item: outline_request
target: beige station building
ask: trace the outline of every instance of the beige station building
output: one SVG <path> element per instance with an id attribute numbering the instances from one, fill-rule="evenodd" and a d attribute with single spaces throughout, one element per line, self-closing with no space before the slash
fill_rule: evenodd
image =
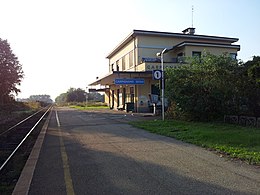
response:
<path id="1" fill-rule="evenodd" d="M 233 58 L 237 58 L 237 53 L 240 49 L 240 45 L 235 44 L 238 40 L 238 38 L 223 37 L 217 36 L 199 35 L 195 34 L 195 28 L 187 28 L 181 33 L 160 32 L 156 31 L 134 30 L 117 46 L 106 56 L 109 61 L 108 66 L 109 70 L 107 75 L 99 78 L 89 85 L 90 92 L 93 91 L 103 91 L 105 94 L 105 101 L 110 108 L 114 109 L 137 112 L 151 112 L 151 106 L 155 104 L 160 104 L 160 97 L 159 80 L 156 80 L 155 71 L 153 70 L 161 70 L 161 58 L 156 55 L 157 53 L 162 52 L 166 47 L 168 52 L 163 55 L 164 68 L 173 68 L 185 64 L 185 57 L 201 56 L 203 52 L 208 52 L 215 55 L 219 55 L 227 52 Z"/>

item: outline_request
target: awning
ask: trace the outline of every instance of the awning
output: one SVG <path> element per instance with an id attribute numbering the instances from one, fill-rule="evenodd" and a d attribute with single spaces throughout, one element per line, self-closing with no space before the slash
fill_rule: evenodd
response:
<path id="1" fill-rule="evenodd" d="M 145 71 L 141 72 L 131 71 L 113 71 L 113 73 L 111 73 L 103 77 L 98 79 L 94 82 L 90 83 L 89 86 L 103 85 L 105 86 L 114 84 L 115 79 L 122 78 L 128 79 L 129 78 L 151 78 L 152 76 L 152 71 Z"/>

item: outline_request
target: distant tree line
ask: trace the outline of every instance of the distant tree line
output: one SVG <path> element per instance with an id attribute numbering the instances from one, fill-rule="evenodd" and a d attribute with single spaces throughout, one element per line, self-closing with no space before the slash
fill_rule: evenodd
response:
<path id="1" fill-rule="evenodd" d="M 28 101 L 35 101 L 47 103 L 53 103 L 52 99 L 51 99 L 50 95 L 43 94 L 45 95 L 31 95 L 28 99 Z"/>
<path id="2" fill-rule="evenodd" d="M 0 37 L 0 105 L 2 105 L 11 101 L 14 100 L 13 95 L 18 93 L 21 90 L 16 87 L 20 85 L 22 78 L 23 80 L 24 74 L 22 69 L 22 65 L 19 63 L 18 59 L 11 49 L 11 48 L 7 40 L 2 40 Z"/>
<path id="3" fill-rule="evenodd" d="M 98 93 L 88 93 L 84 90 L 79 88 L 71 88 L 65 93 L 63 93 L 56 97 L 55 102 L 57 103 L 61 103 L 78 102 L 94 101 L 99 102 L 104 102 L 104 95 L 102 95 Z"/>
<path id="4" fill-rule="evenodd" d="M 166 94 L 171 104 L 170 108 L 168 110 L 168 114 L 173 117 L 191 120 L 213 120 L 219 118 L 223 118 L 223 115 L 228 114 L 239 115 L 260 116 L 260 57 L 256 56 L 251 60 L 245 63 L 233 59 L 227 55 L 223 55 L 217 56 L 209 54 L 205 54 L 200 58 L 191 59 L 191 62 L 173 69 L 167 69 L 166 74 Z"/>

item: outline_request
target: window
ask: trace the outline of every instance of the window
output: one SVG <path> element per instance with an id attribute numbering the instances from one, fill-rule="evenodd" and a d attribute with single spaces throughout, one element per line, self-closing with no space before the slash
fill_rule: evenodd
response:
<path id="1" fill-rule="evenodd" d="M 117 107 L 119 107 L 121 101 L 119 100 L 121 100 L 122 96 L 121 92 L 120 94 L 120 89 L 117 89 Z M 120 97 L 121 95 L 121 98 Z"/>
<path id="2" fill-rule="evenodd" d="M 111 64 L 110 70 L 111 72 L 114 71 L 114 64 L 115 63 Z"/>
<path id="3" fill-rule="evenodd" d="M 235 60 L 237 59 L 237 54 L 235 53 L 230 53 L 230 57 Z"/>
<path id="4" fill-rule="evenodd" d="M 116 71 L 119 71 L 119 60 L 117 60 L 116 63 Z"/>
<path id="5" fill-rule="evenodd" d="M 159 84 L 152 84 L 151 87 L 151 94 L 149 94 L 149 101 L 150 105 L 153 103 L 158 103 L 160 95 L 160 93 Z"/>
<path id="6" fill-rule="evenodd" d="M 152 84 L 151 87 L 151 94 L 158 95 L 160 95 L 160 89 L 158 84 Z"/>
<path id="7" fill-rule="evenodd" d="M 126 97 L 126 88 L 123 88 L 122 99 L 122 104 L 124 109 L 125 109 Z"/>
<path id="8" fill-rule="evenodd" d="M 182 52 L 180 53 L 178 53 L 177 58 L 177 62 L 179 63 L 183 63 L 184 61 L 184 53 Z"/>
<path id="9" fill-rule="evenodd" d="M 129 67 L 131 68 L 133 65 L 133 51 L 130 51 L 129 54 Z"/>
<path id="10" fill-rule="evenodd" d="M 114 102 L 115 96 L 114 98 L 115 92 L 116 91 L 112 90 L 112 93 L 111 98 L 112 96 L 111 101 L 111 106 L 110 104 L 111 108 L 114 108 Z"/>
<path id="11" fill-rule="evenodd" d="M 122 59 L 122 70 L 124 71 L 126 69 L 125 66 L 125 56 L 123 56 Z"/>
<path id="12" fill-rule="evenodd" d="M 197 51 L 193 51 L 192 53 L 192 57 L 195 57 L 200 58 L 201 56 L 201 52 Z"/>
<path id="13" fill-rule="evenodd" d="M 133 103 L 134 103 L 134 87 L 130 87 L 130 102 Z"/>

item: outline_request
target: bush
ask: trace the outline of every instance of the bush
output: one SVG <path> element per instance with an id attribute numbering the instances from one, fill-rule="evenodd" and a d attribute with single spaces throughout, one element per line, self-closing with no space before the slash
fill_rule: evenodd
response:
<path id="1" fill-rule="evenodd" d="M 174 69 L 167 69 L 166 76 L 166 94 L 172 105 L 170 111 L 173 113 L 169 114 L 176 117 L 183 117 L 188 120 L 203 121 L 209 121 L 222 118 L 224 114 L 237 112 L 239 108 L 237 103 L 239 87 L 238 82 L 238 72 L 239 64 L 228 56 L 226 55 L 216 56 L 209 54 L 204 54 L 200 60 L 192 58 L 190 64 L 182 65 Z"/>

